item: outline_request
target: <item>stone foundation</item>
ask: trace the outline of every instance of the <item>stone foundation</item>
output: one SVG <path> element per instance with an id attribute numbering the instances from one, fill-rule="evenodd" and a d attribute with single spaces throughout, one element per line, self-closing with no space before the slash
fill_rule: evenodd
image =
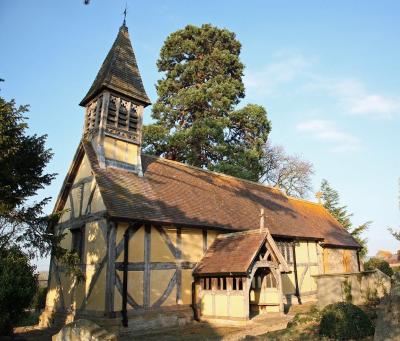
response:
<path id="1" fill-rule="evenodd" d="M 128 327 L 122 327 L 122 317 L 120 313 L 116 313 L 117 316 L 113 318 L 104 317 L 102 312 L 89 312 L 85 311 L 67 312 L 61 312 L 43 311 L 40 317 L 39 326 L 45 328 L 52 326 L 61 328 L 67 324 L 80 319 L 84 319 L 92 321 L 109 332 L 118 335 L 128 335 L 137 332 L 142 333 L 151 330 L 172 327 L 182 326 L 189 322 L 193 321 L 193 309 L 189 306 L 180 306 L 171 308 L 160 308 L 156 310 L 128 311 Z"/>
<path id="2" fill-rule="evenodd" d="M 117 341 L 117 336 L 108 332 L 93 322 L 88 320 L 81 319 L 65 325 L 57 334 L 52 337 L 53 341 L 111 341 Z"/>

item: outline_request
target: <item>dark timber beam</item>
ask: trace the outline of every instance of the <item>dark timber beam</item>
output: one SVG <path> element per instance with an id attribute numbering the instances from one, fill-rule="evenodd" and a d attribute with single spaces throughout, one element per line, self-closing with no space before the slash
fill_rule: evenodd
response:
<path id="1" fill-rule="evenodd" d="M 116 242 L 116 224 L 113 222 L 109 222 L 107 232 L 107 261 L 106 284 L 106 310 L 109 317 L 114 317 L 114 297 L 115 275 L 115 268 L 116 250 L 115 246 Z"/>
<path id="2" fill-rule="evenodd" d="M 123 276 L 123 282 L 122 309 L 122 323 L 124 327 L 128 327 L 127 308 L 127 298 L 128 292 L 127 294 L 128 280 L 128 259 L 129 253 L 128 255 L 129 249 L 129 229 L 127 229 L 124 234 L 124 260 L 123 258 L 124 263 Z"/>
<path id="3" fill-rule="evenodd" d="M 360 252 L 359 248 L 356 252 L 357 258 L 358 272 L 362 271 L 361 270 L 360 257 L 359 252 L 360 254 Z"/>
<path id="4" fill-rule="evenodd" d="M 295 281 L 295 296 L 297 297 L 299 305 L 300 304 L 302 304 L 300 294 L 298 279 L 297 263 L 296 258 L 296 249 L 295 245 L 296 243 L 295 240 L 292 244 L 293 256 L 293 262 Z"/>
<path id="5" fill-rule="evenodd" d="M 177 264 L 176 262 L 177 267 L 176 274 L 176 303 L 178 304 L 182 304 L 182 263 L 181 265 L 182 257 L 182 246 L 181 229 L 179 226 L 177 229 L 176 243 L 177 245 L 177 252 L 176 256 Z"/>
<path id="6" fill-rule="evenodd" d="M 176 262 L 151 262 L 148 266 L 150 270 L 175 270 L 179 268 L 184 269 L 193 269 L 197 263 L 196 262 L 182 261 L 180 263 L 180 268 L 179 265 L 178 266 Z M 144 271 L 146 266 L 145 267 L 145 262 L 128 262 L 127 265 L 127 271 Z M 116 262 L 115 265 L 115 269 L 119 271 L 123 271 L 125 266 L 123 262 Z"/>
<path id="7" fill-rule="evenodd" d="M 144 292 L 143 299 L 144 307 L 146 308 L 150 307 L 150 279 L 151 271 L 150 267 L 151 255 L 151 225 L 149 224 L 145 224 L 144 245 Z"/>
<path id="8" fill-rule="evenodd" d="M 203 241 L 203 254 L 205 254 L 208 248 L 207 239 L 207 233 L 208 235 L 207 229 L 203 229 L 202 231 Z"/>

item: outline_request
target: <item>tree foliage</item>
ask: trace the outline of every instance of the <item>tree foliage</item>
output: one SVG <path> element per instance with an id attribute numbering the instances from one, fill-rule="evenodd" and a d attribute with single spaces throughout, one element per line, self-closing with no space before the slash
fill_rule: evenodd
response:
<path id="1" fill-rule="evenodd" d="M 266 141 L 271 128 L 265 109 L 259 105 L 250 104 L 238 110 L 234 110 L 240 99 L 244 97 L 244 86 L 242 80 L 244 67 L 239 58 L 241 45 L 232 32 L 209 25 L 195 26 L 190 25 L 173 33 L 167 38 L 161 50 L 157 66 L 164 76 L 157 84 L 158 99 L 154 105 L 152 115 L 155 123 L 144 128 L 143 147 L 145 152 L 201 167 L 248 179 L 257 181 L 260 173 L 260 160 L 262 153 L 262 146 Z"/>
<path id="2" fill-rule="evenodd" d="M 347 206 L 341 205 L 339 192 L 331 187 L 329 183 L 325 178 L 321 181 L 320 191 L 322 195 L 321 199 L 323 205 L 332 215 L 345 229 L 351 233 L 351 234 L 362 247 L 359 255 L 364 259 L 368 251 L 367 246 L 367 239 L 362 237 L 363 233 L 368 230 L 369 227 L 372 222 L 368 221 L 358 226 L 354 227 L 351 221 L 353 214 L 349 212 Z"/>
<path id="3" fill-rule="evenodd" d="M 389 230 L 392 235 L 396 240 L 400 241 L 400 231 L 395 231 L 394 229 L 390 228 L 389 229 Z"/>
<path id="4" fill-rule="evenodd" d="M 244 86 L 242 80 L 244 66 L 239 59 L 241 46 L 232 32 L 207 25 L 200 27 L 189 25 L 183 29 L 172 33 L 166 40 L 160 52 L 160 57 L 157 63 L 158 70 L 164 73 L 164 78 L 159 80 L 156 87 L 158 99 L 153 106 L 152 116 L 158 124 L 164 127 L 170 135 L 169 140 L 172 148 L 166 148 L 165 153 L 169 158 L 186 162 L 199 167 L 208 167 L 219 160 L 221 145 L 224 141 L 225 131 L 229 124 L 229 114 L 244 95 Z M 183 153 L 176 153 L 175 145 L 179 145 Z"/>
<path id="5" fill-rule="evenodd" d="M 32 198 L 36 195 L 39 190 L 50 184 L 56 174 L 47 173 L 45 169 L 53 154 L 45 145 L 46 136 L 29 135 L 27 131 L 28 127 L 25 115 L 28 111 L 28 105 L 17 107 L 14 100 L 7 101 L 0 96 L 0 251 L 10 250 L 14 247 L 20 247 L 31 257 L 36 256 L 45 256 L 52 252 L 55 257 L 65 264 L 69 272 L 77 276 L 79 281 L 83 276 L 77 265 L 79 261 L 74 253 L 62 248 L 59 243 L 64 236 L 63 234 L 57 234 L 50 228 L 62 212 L 50 215 L 44 215 L 44 209 L 51 198 L 45 198 L 36 202 L 32 202 Z"/>
<path id="6" fill-rule="evenodd" d="M 35 195 L 38 191 L 51 183 L 56 174 L 45 173 L 45 168 L 52 156 L 51 151 L 45 147 L 46 136 L 28 135 L 27 130 L 28 126 L 24 115 L 28 110 L 28 106 L 22 106 L 16 107 L 14 100 L 7 101 L 0 97 L 0 250 L 13 245 L 20 245 L 31 252 L 43 255 L 49 251 L 56 238 L 48 229 L 48 225 L 50 217 L 46 217 L 43 212 L 45 206 L 51 198 L 46 198 L 28 205 L 28 199 Z"/>
<path id="7" fill-rule="evenodd" d="M 388 262 L 383 259 L 373 257 L 368 260 L 368 261 L 364 263 L 364 266 L 365 270 L 371 270 L 378 269 L 384 273 L 389 276 L 391 276 L 394 274 L 393 270 L 390 266 Z"/>
<path id="8" fill-rule="evenodd" d="M 0 335 L 8 335 L 12 333 L 12 328 L 22 316 L 25 309 L 29 307 L 37 290 L 37 276 L 35 273 L 35 267 L 29 264 L 29 257 L 22 252 L 16 245 L 9 248 L 4 248 L 0 250 Z"/>
<path id="9" fill-rule="evenodd" d="M 171 34 L 166 40 L 161 50 L 159 59 L 157 63 L 158 69 L 165 76 L 157 82 L 158 99 L 153 107 L 152 116 L 156 123 L 143 127 L 143 150 L 147 153 L 164 157 L 196 166 L 255 181 L 262 181 L 275 185 L 279 185 L 291 195 L 304 196 L 310 188 L 310 164 L 303 162 L 297 157 L 287 157 L 280 148 L 273 170 L 266 169 L 272 150 L 267 147 L 268 136 L 271 130 L 271 124 L 263 107 L 255 104 L 249 104 L 240 109 L 235 107 L 244 96 L 244 87 L 242 79 L 244 67 L 239 58 L 241 45 L 232 32 L 209 25 L 196 26 L 190 25 Z"/>

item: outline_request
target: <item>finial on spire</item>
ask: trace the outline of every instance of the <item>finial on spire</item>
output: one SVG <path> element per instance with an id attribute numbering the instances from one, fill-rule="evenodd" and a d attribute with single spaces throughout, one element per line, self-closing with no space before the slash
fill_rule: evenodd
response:
<path id="1" fill-rule="evenodd" d="M 316 192 L 315 196 L 317 199 L 319 204 L 322 204 L 322 200 L 323 194 L 321 191 L 317 191 L 319 192 Z"/>
<path id="2" fill-rule="evenodd" d="M 127 8 L 127 2 L 126 2 L 124 11 L 123 12 L 124 18 L 123 22 L 123 26 L 126 26 L 126 22 Z"/>

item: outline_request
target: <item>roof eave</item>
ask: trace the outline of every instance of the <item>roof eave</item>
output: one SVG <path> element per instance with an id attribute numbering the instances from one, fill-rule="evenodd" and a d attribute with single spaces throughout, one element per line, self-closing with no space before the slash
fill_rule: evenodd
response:
<path id="1" fill-rule="evenodd" d="M 87 95 L 83 98 L 79 104 L 80 106 L 84 107 L 93 99 L 99 95 L 102 91 L 107 89 L 112 91 L 119 95 L 126 97 L 138 102 L 145 107 L 152 104 L 146 93 L 142 94 L 135 93 L 122 90 L 112 86 L 107 85 L 103 85 L 97 89 L 93 91 L 89 91 Z"/>
<path id="2" fill-rule="evenodd" d="M 362 246 L 360 245 L 348 245 L 344 244 L 326 243 L 323 242 L 321 243 L 323 247 L 337 248 L 346 249 L 358 249 L 358 250 L 362 249 Z"/>
<path id="3" fill-rule="evenodd" d="M 249 274 L 246 272 L 222 272 L 204 273 L 199 273 L 193 272 L 193 276 L 198 278 L 205 277 L 211 277 L 209 276 L 216 277 L 220 277 L 227 276 L 231 277 L 242 276 L 246 276 Z"/>

